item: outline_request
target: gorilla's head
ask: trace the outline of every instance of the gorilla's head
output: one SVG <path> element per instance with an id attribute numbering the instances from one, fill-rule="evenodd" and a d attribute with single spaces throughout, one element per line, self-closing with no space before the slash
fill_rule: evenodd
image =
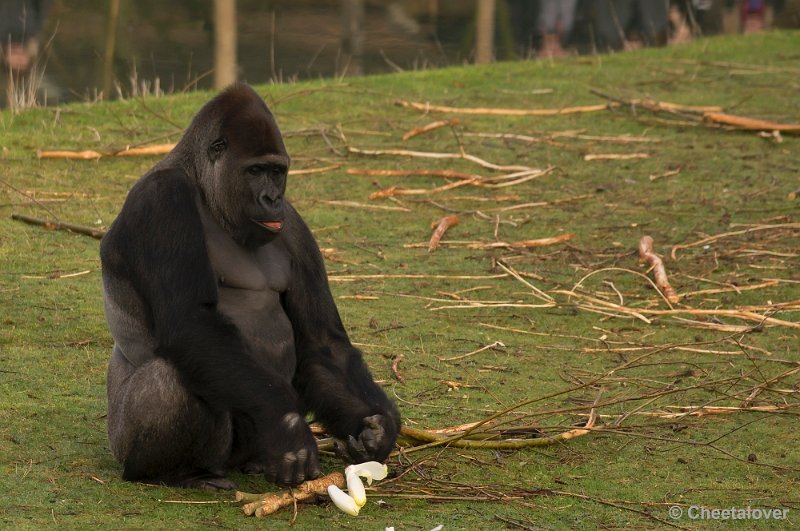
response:
<path id="1" fill-rule="evenodd" d="M 285 189 L 290 160 L 286 152 L 281 134 L 270 111 L 262 99 L 248 85 L 236 84 L 227 89 L 204 106 L 195 117 L 174 152 L 180 166 L 196 180 L 206 203 L 215 219 L 240 244 L 250 247 L 263 245 L 282 229 L 285 216 Z"/>

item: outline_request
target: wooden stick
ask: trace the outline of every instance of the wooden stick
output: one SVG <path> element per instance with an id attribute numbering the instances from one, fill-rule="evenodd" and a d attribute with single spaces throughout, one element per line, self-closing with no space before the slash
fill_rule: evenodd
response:
<path id="1" fill-rule="evenodd" d="M 447 178 L 451 178 L 469 180 L 479 180 L 483 178 L 481 175 L 466 173 L 449 170 L 379 170 L 356 168 L 350 168 L 346 171 L 348 175 L 363 175 L 383 177 L 388 177 L 431 176 Z"/>
<path id="2" fill-rule="evenodd" d="M 100 240 L 105 234 L 104 230 L 67 223 L 63 223 L 58 221 L 45 220 L 31 217 L 25 215 L 12 213 L 11 217 L 12 219 L 33 225 L 40 226 L 50 230 L 60 230 L 89 236 Z"/>
<path id="3" fill-rule="evenodd" d="M 447 230 L 451 227 L 456 226 L 459 222 L 459 217 L 456 215 L 450 215 L 441 218 L 441 219 L 433 223 L 431 227 L 435 230 L 434 231 L 428 245 L 428 252 L 434 251 L 439 245 L 441 239 Z"/>
<path id="4" fill-rule="evenodd" d="M 527 240 L 511 242 L 480 242 L 440 241 L 440 243 L 455 248 L 480 249 L 496 249 L 500 248 L 513 249 L 519 249 L 530 248 L 553 245 L 565 242 L 571 240 L 575 234 L 567 233 L 558 236 L 531 240 Z M 404 244 L 403 248 L 413 248 L 428 247 L 429 243 L 416 243 L 412 244 Z"/>
<path id="5" fill-rule="evenodd" d="M 646 153 L 632 153 L 630 154 L 588 154 L 584 156 L 584 161 L 605 160 L 623 160 L 642 159 L 646 159 L 650 158 L 650 155 Z"/>
<path id="6" fill-rule="evenodd" d="M 36 150 L 37 158 L 64 159 L 95 160 L 105 156 L 138 156 L 161 155 L 169 153 L 174 147 L 174 143 L 162 144 L 138 147 L 128 148 L 110 152 L 101 152 L 93 150 L 85 150 L 81 151 L 71 150 Z"/>
<path id="7" fill-rule="evenodd" d="M 379 199 L 393 197 L 400 195 L 422 195 L 435 194 L 461 187 L 476 184 L 479 180 L 462 180 L 460 181 L 456 181 L 449 184 L 434 188 L 410 189 L 399 187 L 390 187 L 370 194 L 369 199 Z"/>
<path id="8" fill-rule="evenodd" d="M 728 237 L 766 230 L 795 229 L 800 229 L 800 223 L 785 223 L 783 224 L 759 225 L 742 230 L 723 233 L 707 237 L 697 241 L 686 244 L 682 244 L 674 245 L 671 250 L 671 259 L 676 260 L 676 254 L 678 249 L 684 249 L 707 244 Z"/>
<path id="9" fill-rule="evenodd" d="M 421 127 L 415 128 L 407 132 L 402 136 L 402 140 L 406 141 L 414 137 L 431 131 L 443 127 L 457 125 L 461 122 L 454 118 L 455 119 L 435 121 Z"/>
<path id="10" fill-rule="evenodd" d="M 37 150 L 36 154 L 39 159 L 45 158 L 68 159 L 95 160 L 101 158 L 103 155 L 99 152 L 91 150 L 78 151 L 62 150 Z"/>
<path id="11" fill-rule="evenodd" d="M 245 502 L 242 508 L 244 514 L 250 516 L 254 515 L 259 518 L 269 515 L 285 507 L 292 506 L 297 502 L 309 500 L 319 494 L 326 494 L 328 486 L 333 485 L 343 489 L 346 485 L 344 474 L 337 471 L 317 479 L 305 482 L 298 486 L 282 493 L 272 494 L 263 494 L 259 495 L 236 491 L 236 501 Z"/>
<path id="12" fill-rule="evenodd" d="M 162 144 L 138 147 L 128 148 L 114 152 L 113 156 L 138 156 L 161 155 L 165 155 L 172 151 L 176 144 L 174 143 L 169 143 L 165 144 Z"/>
<path id="13" fill-rule="evenodd" d="M 656 285 L 669 302 L 675 304 L 679 302 L 680 298 L 677 293 L 668 281 L 662 259 L 654 253 L 653 248 L 654 242 L 652 236 L 646 235 L 640 239 L 638 250 L 640 260 L 648 263 L 653 271 Z"/>
<path id="14" fill-rule="evenodd" d="M 348 152 L 356 154 L 378 156 L 386 155 L 395 156 L 402 156 L 418 158 L 449 159 L 460 159 L 472 162 L 488 169 L 503 171 L 533 171 L 535 169 L 527 166 L 511 165 L 497 165 L 475 156 L 464 153 L 444 153 L 416 151 L 401 149 L 375 150 L 362 149 L 349 147 Z"/>
<path id="15" fill-rule="evenodd" d="M 702 115 L 704 120 L 715 124 L 730 126 L 740 129 L 762 131 L 778 131 L 782 133 L 795 134 L 800 134 L 800 124 L 784 124 L 766 120 L 756 119 L 719 112 L 706 112 Z"/>
<path id="16" fill-rule="evenodd" d="M 609 104 L 569 107 L 554 109 L 522 109 L 500 108 L 471 108 L 440 106 L 404 100 L 396 100 L 395 104 L 402 107 L 409 108 L 426 112 L 434 112 L 476 115 L 496 115 L 519 116 L 553 116 L 582 113 L 596 112 L 606 110 L 611 107 L 617 106 L 617 104 Z"/>

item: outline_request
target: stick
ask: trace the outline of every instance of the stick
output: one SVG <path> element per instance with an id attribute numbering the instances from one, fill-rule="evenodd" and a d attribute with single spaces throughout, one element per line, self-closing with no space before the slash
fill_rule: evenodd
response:
<path id="1" fill-rule="evenodd" d="M 40 226 L 50 230 L 60 230 L 89 236 L 100 240 L 105 234 L 104 230 L 56 221 L 44 220 L 37 218 L 30 217 L 25 215 L 12 213 L 11 217 L 12 219 L 33 225 Z"/>
<path id="2" fill-rule="evenodd" d="M 165 155 L 172 151 L 176 144 L 174 143 L 169 143 L 165 144 L 162 144 L 131 148 L 127 148 L 114 152 L 112 156 L 136 156 L 159 155 Z"/>
<path id="3" fill-rule="evenodd" d="M 414 137 L 442 127 L 456 125 L 457 125 L 461 122 L 457 119 L 452 119 L 448 120 L 435 121 L 421 127 L 415 128 L 409 131 L 402 136 L 402 140 L 406 141 Z"/>
<path id="4" fill-rule="evenodd" d="M 458 248 L 477 249 L 482 250 L 503 248 L 510 249 L 522 249 L 553 245 L 565 242 L 571 240 L 575 234 L 567 233 L 558 236 L 531 240 L 527 240 L 512 242 L 473 242 L 443 241 L 439 243 L 445 244 L 449 247 Z M 403 248 L 416 248 L 429 246 L 429 243 L 417 243 L 413 244 L 404 244 Z"/>
<path id="5" fill-rule="evenodd" d="M 617 106 L 617 104 L 609 104 L 569 107 L 554 109 L 521 109 L 499 108 L 465 108 L 431 105 L 427 103 L 412 102 L 405 100 L 396 100 L 395 104 L 402 107 L 428 112 L 455 113 L 459 114 L 482 115 L 532 116 L 554 116 L 570 114 L 596 112 L 606 110 L 611 107 Z"/>
<path id="6" fill-rule="evenodd" d="M 650 158 L 650 155 L 646 153 L 632 153 L 630 154 L 588 154 L 584 156 L 584 161 L 605 160 L 621 160 L 642 159 L 646 159 Z"/>
<path id="7" fill-rule="evenodd" d="M 462 180 L 460 181 L 456 181 L 446 185 L 429 189 L 409 189 L 398 187 L 390 187 L 370 194 L 369 199 L 380 199 L 398 196 L 399 195 L 425 195 L 439 193 L 461 187 L 476 184 L 479 180 Z"/>
<path id="8" fill-rule="evenodd" d="M 356 154 L 378 156 L 384 155 L 413 157 L 418 158 L 449 159 L 462 159 L 472 162 L 488 169 L 503 171 L 536 171 L 532 168 L 527 166 L 511 165 L 498 165 L 484 160 L 478 157 L 464 153 L 444 153 L 416 151 L 401 149 L 375 150 L 362 149 L 349 147 L 348 152 Z"/>
<path id="9" fill-rule="evenodd" d="M 37 150 L 36 154 L 38 159 L 47 158 L 74 159 L 89 160 L 99 159 L 103 156 L 101 153 L 91 150 L 80 151 L 58 150 Z"/>
<path id="10" fill-rule="evenodd" d="M 702 239 L 688 244 L 680 244 L 672 246 L 671 255 L 672 260 L 676 260 L 676 253 L 678 249 L 684 249 L 706 244 L 723 238 L 750 233 L 753 232 L 766 230 L 795 229 L 800 229 L 800 223 L 784 223 L 786 224 L 760 225 L 746 229 L 714 235 Z"/>
<path id="11" fill-rule="evenodd" d="M 428 247 L 428 252 L 434 251 L 439 245 L 441 239 L 445 233 L 449 228 L 458 224 L 460 218 L 456 215 L 450 215 L 442 218 L 430 226 L 435 229 L 429 242 Z"/>
<path id="12" fill-rule="evenodd" d="M 708 122 L 735 127 L 739 129 L 763 131 L 778 131 L 782 133 L 795 134 L 800 134 L 800 124 L 783 124 L 766 120 L 756 119 L 719 112 L 704 112 L 703 119 Z"/>
<path id="13" fill-rule="evenodd" d="M 355 168 L 350 168 L 346 171 L 348 175 L 362 175 L 384 177 L 394 176 L 401 177 L 406 177 L 418 175 L 421 176 L 431 176 L 447 178 L 452 178 L 468 180 L 480 180 L 484 178 L 479 175 L 453 171 L 451 170 L 379 170 Z"/>
<path id="14" fill-rule="evenodd" d="M 130 148 L 109 152 L 100 152 L 92 150 L 74 151 L 76 150 L 37 150 L 36 154 L 37 158 L 66 159 L 95 160 L 105 156 L 126 156 L 161 155 L 169 153 L 174 147 L 174 143 L 147 146 Z"/>
<path id="15" fill-rule="evenodd" d="M 640 260 L 648 263 L 653 271 L 656 285 L 669 302 L 675 304 L 679 302 L 680 298 L 674 289 L 669 283 L 663 263 L 660 257 L 653 252 L 653 246 L 654 242 L 652 236 L 646 235 L 640 239 L 638 250 Z"/>
<path id="16" fill-rule="evenodd" d="M 334 472 L 318 479 L 305 482 L 298 486 L 282 493 L 264 495 L 236 492 L 236 501 L 245 502 L 242 508 L 245 515 L 250 516 L 254 515 L 260 518 L 276 512 L 282 508 L 294 505 L 296 502 L 309 500 L 319 494 L 326 494 L 328 486 L 333 485 L 344 488 L 346 484 L 344 476 L 341 472 Z"/>

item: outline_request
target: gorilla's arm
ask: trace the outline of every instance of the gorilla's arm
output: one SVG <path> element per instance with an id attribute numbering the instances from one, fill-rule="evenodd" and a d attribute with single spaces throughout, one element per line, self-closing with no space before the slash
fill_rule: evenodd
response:
<path id="1" fill-rule="evenodd" d="M 284 296 L 283 303 L 294 329 L 297 357 L 297 369 L 294 382 L 307 409 L 311 410 L 334 436 L 347 442 L 347 457 L 358 462 L 373 459 L 383 461 L 392 449 L 399 430 L 400 420 L 399 412 L 383 391 L 374 381 L 363 359 L 361 352 L 351 344 L 340 318 L 328 285 L 323 259 L 311 232 L 294 209 L 287 203 L 287 219 L 282 236 L 292 256 L 292 271 L 289 287 Z"/>
<path id="2" fill-rule="evenodd" d="M 157 342 L 156 355 L 175 365 L 187 389 L 214 408 L 243 414 L 253 420 L 255 443 L 264 456 L 275 480 L 288 484 L 319 475 L 315 444 L 306 424 L 299 418 L 300 403 L 296 391 L 279 377 L 257 365 L 247 353 L 246 347 L 236 328 L 216 311 L 217 294 L 216 279 L 207 255 L 202 223 L 194 201 L 197 186 L 180 170 L 162 170 L 143 179 L 132 190 L 120 214 L 101 244 L 103 271 L 108 283 L 129 282 L 149 310 L 148 325 Z"/>

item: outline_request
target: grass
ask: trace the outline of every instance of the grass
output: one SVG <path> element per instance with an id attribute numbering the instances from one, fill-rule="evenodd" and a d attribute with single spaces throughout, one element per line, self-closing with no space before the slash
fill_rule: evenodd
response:
<path id="1" fill-rule="evenodd" d="M 462 107 L 556 108 L 601 102 L 591 91 L 692 105 L 720 105 L 732 113 L 784 122 L 800 122 L 798 71 L 800 32 L 700 39 L 687 46 L 552 62 L 522 62 L 260 88 L 284 131 L 295 170 L 338 164 L 338 169 L 290 178 L 290 196 L 328 252 L 332 288 L 352 340 L 360 345 L 375 375 L 396 398 L 408 426 L 433 429 L 479 420 L 518 402 L 566 391 L 505 416 L 514 426 L 533 423 L 549 434 L 580 424 L 600 392 L 601 430 L 557 446 L 517 451 L 432 449 L 391 460 L 389 467 L 403 478 L 380 485 L 356 520 L 327 505 L 300 507 L 295 528 L 464 528 L 727 527 L 731 522 L 668 518 L 669 506 L 789 508 L 788 522 L 733 522 L 743 527 L 798 525 L 800 453 L 797 442 L 800 328 L 761 325 L 741 331 L 705 328 L 666 316 L 644 321 L 589 312 L 584 301 L 559 294 L 593 272 L 577 292 L 643 310 L 667 308 L 645 280 L 623 269 L 646 273 L 635 255 L 639 237 L 650 233 L 678 294 L 727 286 L 728 291 L 693 295 L 675 307 L 712 310 L 759 306 L 761 313 L 798 324 L 798 309 L 764 312 L 765 304 L 800 300 L 798 228 L 771 229 L 722 239 L 669 256 L 670 246 L 755 225 L 797 223 L 800 203 L 790 195 L 800 188 L 797 138 L 784 135 L 781 142 L 751 133 L 675 123 L 675 117 L 628 109 L 554 117 L 461 116 L 457 128 L 442 128 L 403 143 L 402 133 L 449 115 L 428 115 L 393 105 L 396 98 Z M 97 227 L 110 225 L 132 183 L 156 161 L 152 158 L 103 158 L 97 161 L 36 160 L 37 148 L 114 150 L 128 145 L 173 140 L 210 93 L 0 113 L 0 492 L 0 526 L 11 528 L 179 528 L 286 528 L 293 517 L 290 510 L 260 522 L 243 516 L 227 494 L 169 489 L 123 482 L 105 437 L 105 364 L 113 345 L 103 317 L 97 240 L 12 222 L 11 212 Z M 431 188 L 444 182 L 432 177 L 366 177 L 347 174 L 346 169 L 443 169 L 497 175 L 467 162 L 346 155 L 347 147 L 457 152 L 460 144 L 468 153 L 496 163 L 557 168 L 547 176 L 501 190 L 465 187 L 439 194 L 370 200 L 377 187 Z M 444 240 L 517 241 L 573 233 L 569 244 L 525 250 L 403 247 L 429 240 L 431 222 L 453 210 L 461 217 Z M 499 274 L 498 259 L 556 298 L 554 308 L 496 307 L 432 310 L 449 303 L 429 299 L 538 303 L 528 288 L 513 278 L 437 279 L 433 275 L 486 276 Z M 670 406 L 705 405 L 722 406 L 782 406 L 783 413 L 746 413 L 665 418 Z M 585 162 L 584 154 L 648 153 L 647 159 Z M 655 142 L 629 143 L 575 138 L 575 130 L 596 137 L 642 136 Z M 692 319 L 708 326 L 757 325 L 723 315 Z M 478 136 L 469 133 L 510 133 L 537 137 L 535 144 Z M 409 208 L 405 211 L 374 210 L 330 204 L 327 200 Z M 261 479 L 233 476 L 245 491 L 269 490 Z M 471 352 L 498 340 L 505 344 L 450 363 L 439 359 Z M 755 285 L 778 278 L 773 286 L 737 292 L 729 288 Z M 548 204 L 501 211 L 493 209 L 543 201 Z M 648 356 L 613 374 L 606 374 L 644 353 Z M 365 275 L 422 275 L 415 278 L 369 278 Z M 341 466 L 331 457 L 322 464 L 329 472 Z M 392 372 L 392 361 L 402 355 L 397 367 L 404 383 Z"/>

